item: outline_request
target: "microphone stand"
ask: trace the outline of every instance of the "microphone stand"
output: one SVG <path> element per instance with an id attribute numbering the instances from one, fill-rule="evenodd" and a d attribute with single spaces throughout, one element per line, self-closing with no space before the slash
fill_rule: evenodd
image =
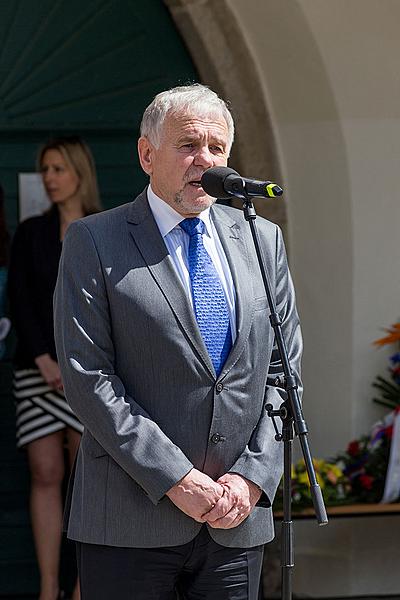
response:
<path id="1" fill-rule="evenodd" d="M 287 393 L 287 400 L 280 406 L 279 410 L 274 410 L 272 404 L 267 404 L 265 408 L 272 419 L 276 434 L 275 438 L 278 442 L 283 441 L 284 445 L 283 505 L 283 513 L 281 551 L 282 585 L 282 600 L 292 600 L 292 573 L 294 564 L 293 528 L 291 504 L 291 494 L 292 490 L 291 481 L 292 447 L 295 432 L 299 439 L 309 480 L 312 500 L 318 524 L 323 525 L 327 524 L 328 520 L 321 490 L 317 480 L 307 437 L 308 429 L 302 413 L 296 380 L 292 373 L 285 342 L 282 332 L 282 320 L 277 312 L 260 246 L 258 231 L 255 223 L 257 216 L 251 197 L 247 194 L 243 182 L 243 190 L 235 191 L 235 196 L 243 199 L 243 206 L 244 216 L 250 227 L 270 310 L 269 318 L 273 329 L 283 369 L 284 376 L 277 379 L 276 383 L 285 389 Z M 275 418 L 280 417 L 282 421 L 282 432 L 279 433 Z"/>

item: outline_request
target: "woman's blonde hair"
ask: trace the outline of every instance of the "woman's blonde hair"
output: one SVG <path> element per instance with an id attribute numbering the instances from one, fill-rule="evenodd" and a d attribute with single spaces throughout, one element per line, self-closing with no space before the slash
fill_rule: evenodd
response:
<path id="1" fill-rule="evenodd" d="M 37 170 L 40 172 L 44 155 L 49 150 L 56 150 L 60 152 L 65 160 L 69 167 L 73 169 L 79 178 L 80 182 L 78 193 L 82 206 L 83 211 L 85 215 L 92 214 L 101 211 L 101 204 L 99 194 L 94 160 L 91 151 L 85 142 L 77 136 L 66 136 L 52 139 L 47 142 L 39 149 L 37 157 Z"/>

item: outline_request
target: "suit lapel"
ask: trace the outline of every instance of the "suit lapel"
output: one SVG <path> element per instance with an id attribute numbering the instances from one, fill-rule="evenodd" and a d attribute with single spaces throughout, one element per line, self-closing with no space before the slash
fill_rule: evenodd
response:
<path id="1" fill-rule="evenodd" d="M 243 217 L 243 222 L 234 221 L 222 207 L 214 206 L 212 210 L 212 218 L 228 261 L 236 293 L 236 314 L 237 334 L 235 342 L 222 370 L 222 376 L 232 368 L 242 353 L 250 332 L 254 311 L 254 297 L 249 257 L 246 241 L 245 230 L 248 226 Z"/>
<path id="2" fill-rule="evenodd" d="M 133 240 L 147 265 L 149 270 L 186 334 L 189 341 L 194 347 L 197 353 L 209 371 L 212 377 L 216 378 L 212 363 L 199 330 L 195 316 L 183 285 L 176 271 L 170 256 L 159 231 L 148 204 L 146 190 L 135 199 L 128 210 L 128 227 Z"/>

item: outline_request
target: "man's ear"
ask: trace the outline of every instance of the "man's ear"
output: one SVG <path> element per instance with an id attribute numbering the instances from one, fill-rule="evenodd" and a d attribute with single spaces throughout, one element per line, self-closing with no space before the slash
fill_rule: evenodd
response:
<path id="1" fill-rule="evenodd" d="M 153 166 L 152 161 L 154 148 L 147 138 L 142 136 L 138 141 L 138 152 L 140 164 L 142 168 L 146 174 L 151 175 L 153 170 Z"/>

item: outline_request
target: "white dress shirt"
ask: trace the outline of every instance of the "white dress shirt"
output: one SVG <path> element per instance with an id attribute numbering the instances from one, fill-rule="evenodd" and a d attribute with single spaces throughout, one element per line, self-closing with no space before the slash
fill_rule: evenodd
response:
<path id="1" fill-rule="evenodd" d="M 178 225 L 184 218 L 168 204 L 156 195 L 149 184 L 147 192 L 150 208 L 171 257 L 177 273 L 184 286 L 193 308 L 193 303 L 188 265 L 189 235 Z M 205 223 L 205 231 L 203 235 L 203 244 L 216 269 L 224 291 L 229 313 L 232 337 L 232 343 L 236 338 L 236 328 L 235 291 L 228 262 L 216 230 L 210 217 L 209 207 L 197 216 Z"/>

